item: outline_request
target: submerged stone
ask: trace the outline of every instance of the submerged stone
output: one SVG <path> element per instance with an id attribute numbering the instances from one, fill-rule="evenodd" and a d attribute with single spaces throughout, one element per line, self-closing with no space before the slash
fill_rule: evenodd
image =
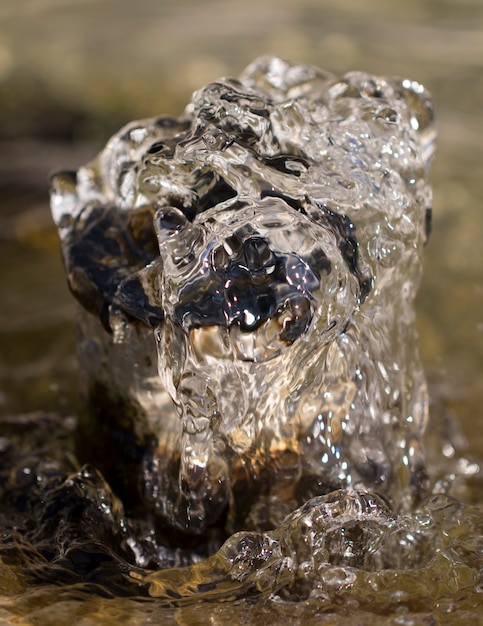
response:
<path id="1" fill-rule="evenodd" d="M 79 457 L 101 469 L 131 515 L 151 516 L 171 542 L 173 531 L 205 536 L 211 527 L 263 529 L 278 525 L 286 515 L 310 498 L 343 488 L 376 492 L 395 510 L 408 511 L 426 489 L 422 441 L 427 415 L 426 386 L 416 347 L 413 304 L 421 272 L 421 254 L 429 228 L 431 192 L 426 179 L 435 139 L 430 95 L 417 83 L 353 72 L 339 78 L 310 66 L 264 57 L 251 64 L 238 79 L 221 79 L 196 92 L 180 120 L 163 117 L 130 123 L 115 135 L 96 159 L 74 173 L 60 173 L 52 181 L 52 212 L 59 230 L 69 286 L 79 301 L 79 354 L 83 410 L 79 422 Z"/>

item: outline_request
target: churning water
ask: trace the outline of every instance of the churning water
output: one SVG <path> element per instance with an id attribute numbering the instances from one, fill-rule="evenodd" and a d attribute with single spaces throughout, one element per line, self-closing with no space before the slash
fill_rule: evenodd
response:
<path id="1" fill-rule="evenodd" d="M 434 148 L 435 133 L 431 97 L 419 83 L 352 73 L 342 77 L 268 57 L 257 60 L 236 80 L 219 80 L 196 93 L 181 119 L 158 118 L 130 124 L 113 137 L 96 160 L 74 173 L 61 173 L 53 180 L 52 211 L 59 230 L 69 286 L 79 301 L 79 346 L 82 404 L 75 419 L 42 412 L 2 420 L 1 579 L 10 590 L 2 611 L 45 623 L 120 623 L 259 623 L 436 624 L 456 614 L 461 623 L 476 623 L 481 602 L 483 524 L 480 506 L 471 503 L 479 488 L 479 466 L 465 457 L 463 444 L 447 418 L 434 412 L 425 454 L 424 435 L 428 420 L 427 391 L 416 344 L 413 303 L 420 279 L 422 250 L 430 231 L 431 192 L 426 178 Z"/>

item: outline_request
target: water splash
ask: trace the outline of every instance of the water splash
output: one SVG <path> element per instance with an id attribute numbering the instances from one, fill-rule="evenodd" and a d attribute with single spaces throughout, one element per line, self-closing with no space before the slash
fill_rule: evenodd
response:
<path id="1" fill-rule="evenodd" d="M 239 79 L 222 79 L 196 92 L 181 119 L 159 118 L 131 123 L 114 136 L 96 160 L 73 174 L 60 174 L 53 180 L 52 211 L 60 232 L 69 285 L 83 307 L 80 316 L 80 355 L 85 409 L 79 425 L 80 456 L 101 468 L 130 511 L 154 514 L 163 526 L 186 533 L 206 535 L 211 527 L 265 529 L 280 523 L 286 514 L 310 498 L 340 488 L 371 489 L 388 500 L 394 510 L 409 510 L 427 487 L 421 441 L 427 414 L 426 388 L 415 344 L 413 302 L 420 274 L 422 248 L 427 235 L 432 193 L 425 179 L 433 149 L 434 131 L 431 100 L 420 84 L 353 72 L 340 78 L 314 68 L 264 56 L 248 67 Z M 106 464 L 104 449 L 113 451 Z"/>
<path id="2" fill-rule="evenodd" d="M 462 440 L 433 414 L 427 466 L 421 445 L 427 413 L 425 385 L 415 345 L 413 301 L 420 275 L 421 253 L 429 228 L 431 193 L 425 178 L 435 141 L 431 102 L 418 83 L 354 73 L 338 78 L 314 68 L 265 57 L 252 64 L 238 80 L 220 80 L 195 94 L 182 119 L 162 118 L 129 124 L 112 139 L 96 160 L 73 174 L 61 173 L 53 181 L 52 210 L 59 229 L 69 284 L 79 301 L 79 348 L 83 409 L 76 419 L 41 413 L 0 420 L 0 552 L 1 616 L 50 624 L 62 617 L 80 624 L 241 622 L 332 623 L 409 624 L 460 621 L 475 623 L 482 605 L 482 508 L 468 503 L 482 492 L 478 465 L 465 458 Z"/>
<path id="3" fill-rule="evenodd" d="M 4 443 L 1 470 L 2 500 L 0 581 L 5 594 L 13 599 L 0 599 L 0 612 L 49 625 L 66 613 L 79 624 L 116 622 L 123 614 L 127 624 L 156 620 L 172 624 L 197 623 L 210 617 L 214 623 L 239 622 L 240 611 L 251 624 L 279 621 L 283 614 L 287 623 L 322 623 L 335 619 L 368 623 L 387 624 L 388 615 L 414 625 L 436 618 L 446 623 L 458 623 L 463 617 L 477 623 L 479 609 L 483 608 L 481 590 L 483 519 L 481 507 L 462 503 L 440 487 L 445 480 L 453 485 L 464 478 L 461 457 L 446 467 L 446 475 L 435 476 L 434 493 L 412 514 L 396 514 L 377 496 L 352 490 L 340 490 L 311 499 L 288 515 L 277 528 L 262 532 L 240 532 L 232 535 L 214 555 L 202 557 L 187 550 L 160 545 L 153 532 L 125 515 L 122 504 L 98 471 L 89 466 L 75 470 L 73 422 L 54 415 L 37 414 L 0 422 Z M 32 452 L 32 442 L 43 441 L 43 448 Z"/>

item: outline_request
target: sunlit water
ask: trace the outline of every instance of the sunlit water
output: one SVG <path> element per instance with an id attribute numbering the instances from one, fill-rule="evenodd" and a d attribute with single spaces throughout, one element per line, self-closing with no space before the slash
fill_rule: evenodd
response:
<path id="1" fill-rule="evenodd" d="M 171 623 L 202 623 L 208 614 L 215 623 L 258 623 L 268 618 L 275 623 L 284 616 L 310 623 L 330 623 L 335 613 L 346 624 L 357 615 L 358 623 L 386 623 L 384 615 L 397 616 L 402 624 L 424 623 L 431 615 L 441 619 L 455 615 L 476 624 L 480 599 L 483 521 L 481 507 L 462 503 L 469 495 L 466 483 L 476 468 L 463 459 L 444 460 L 444 468 L 432 466 L 432 494 L 413 514 L 395 515 L 378 497 L 342 491 L 311 500 L 288 516 L 276 530 L 264 532 L 239 533 L 231 537 L 218 553 L 189 567 L 164 569 L 135 567 L 133 547 L 140 547 L 139 529 L 123 515 L 122 507 L 98 472 L 88 466 L 76 471 L 74 458 L 73 423 L 52 414 L 38 414 L 3 422 L 2 516 L 2 584 L 10 597 L 2 602 L 3 614 L 25 614 L 34 623 L 58 624 L 75 617 L 76 623 L 116 623 L 121 619 L 133 624 L 151 619 Z M 200 602 L 210 603 L 198 614 Z M 145 536 L 145 541 L 154 543 L 154 537 Z"/>
<path id="2" fill-rule="evenodd" d="M 81 305 L 78 333 L 82 403 L 78 437 L 80 458 L 93 463 L 122 496 L 127 510 L 151 513 L 163 528 L 201 537 L 220 525 L 229 530 L 270 528 L 307 499 L 339 488 L 370 489 L 386 498 L 395 511 L 409 510 L 424 494 L 426 486 L 422 440 L 428 413 L 427 391 L 415 341 L 414 300 L 421 273 L 421 257 L 430 229 L 432 194 L 426 179 L 436 136 L 431 98 L 419 83 L 352 72 L 340 78 L 310 66 L 266 56 L 254 61 L 238 79 L 220 79 L 195 93 L 182 118 L 160 117 L 131 123 L 114 135 L 97 159 L 76 171 L 56 174 L 52 182 L 52 210 L 59 232 L 69 287 Z"/>
<path id="3" fill-rule="evenodd" d="M 242 83 L 219 82 L 196 94 L 183 122 L 164 119 L 132 124 L 111 141 L 97 163 L 54 180 L 52 206 L 61 237 L 70 288 L 89 312 L 81 315 L 80 349 L 87 417 L 79 421 L 46 413 L 3 420 L 2 554 L 4 575 L 20 593 L 15 606 L 34 604 L 34 615 L 55 601 L 68 605 L 85 594 L 98 597 L 98 611 L 111 598 L 131 598 L 130 614 L 177 616 L 200 602 L 218 603 L 221 622 L 243 605 L 248 623 L 278 612 L 305 620 L 391 612 L 407 622 L 408 614 L 467 612 L 474 620 L 481 574 L 481 511 L 454 498 L 479 468 L 458 452 L 459 439 L 434 423 L 448 461 L 443 464 L 435 452 L 427 473 L 420 445 L 426 419 L 425 388 L 413 342 L 413 300 L 421 263 L 418 256 L 427 237 L 431 195 L 423 179 L 434 148 L 430 99 L 419 84 L 385 80 L 355 73 L 342 79 L 266 57 L 246 71 Z M 259 409 L 267 384 L 284 405 Z M 152 344 L 159 343 L 159 386 L 146 336 L 149 329 Z M 152 244 L 155 226 L 163 264 L 156 265 Z M 220 546 L 224 530 L 241 528 Z M 120 501 L 96 465 L 112 480 Z M 253 468 L 240 482 L 239 467 Z M 95 314 L 105 327 L 91 325 Z M 217 414 L 226 428 L 213 425 Z M 109 414 L 108 431 L 100 426 Z"/>
<path id="4" fill-rule="evenodd" d="M 18 317 L 10 316 L 3 328 L 36 347 L 37 360 L 29 367 L 22 364 L 22 354 L 8 341 L 2 356 L 12 373 L 4 391 L 5 413 L 14 417 L 2 419 L 2 492 L 3 536 L 1 582 L 5 592 L 4 615 L 24 616 L 28 623 L 157 623 L 282 623 L 423 623 L 477 623 L 481 609 L 482 526 L 481 517 L 481 481 L 461 437 L 447 418 L 448 404 L 458 408 L 464 401 L 430 372 L 432 416 L 426 436 L 430 479 L 429 494 L 412 514 L 395 514 L 380 499 L 342 492 L 310 501 L 273 530 L 234 536 L 219 553 L 189 568 L 160 570 L 146 560 L 158 549 L 149 533 L 141 550 L 135 540 L 141 530 L 127 517 L 96 470 L 80 467 L 75 450 L 73 418 L 63 419 L 62 404 L 74 406 L 74 391 L 69 387 L 75 367 L 66 319 L 75 314 L 63 292 L 62 274 L 52 249 L 54 231 L 45 227 L 40 238 L 20 220 L 12 220 L 19 243 L 4 242 L 4 253 L 11 259 L 30 254 L 30 263 L 39 263 L 39 278 L 28 297 L 37 289 L 63 305 L 55 309 L 31 310 L 22 303 Z M 29 390 L 24 399 L 23 408 L 54 410 L 19 416 L 10 398 L 28 382 Z M 431 277 L 442 287 L 445 278 L 432 270 L 444 252 L 429 246 L 425 255 Z M 422 293 L 423 344 L 439 341 L 425 321 L 428 308 Z M 455 259 L 459 228 L 448 228 L 446 254 Z M 477 329 L 469 326 L 466 333 L 476 342 L 467 355 L 478 354 Z M 191 553 L 175 552 L 175 563 L 189 563 Z M 464 286 L 464 281 L 447 289 L 453 293 Z M 467 270 L 467 280 L 479 274 Z M 472 194 L 471 183 L 465 193 Z"/>

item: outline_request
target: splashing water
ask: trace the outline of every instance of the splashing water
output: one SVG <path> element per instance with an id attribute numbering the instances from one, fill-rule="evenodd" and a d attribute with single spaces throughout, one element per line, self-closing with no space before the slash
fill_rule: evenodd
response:
<path id="1" fill-rule="evenodd" d="M 73 175 L 61 175 L 54 180 L 53 211 L 60 230 L 70 287 L 89 313 L 81 313 L 81 356 L 89 426 L 81 425 L 89 448 L 96 439 L 103 452 L 120 430 L 141 452 L 137 479 L 143 509 L 155 511 L 166 525 L 199 534 L 228 511 L 229 528 L 271 526 L 310 496 L 347 486 L 374 489 L 405 510 L 424 486 L 420 442 L 426 416 L 425 386 L 414 343 L 413 304 L 431 196 L 425 178 L 434 134 L 430 99 L 421 86 L 352 73 L 341 80 L 308 67 L 286 64 L 277 59 L 261 59 L 248 68 L 239 81 L 219 81 L 196 93 L 182 120 L 158 119 L 131 124 L 112 139 L 96 161 Z M 103 385 L 113 415 L 107 432 L 100 433 L 99 384 Z M 128 455 L 121 449 L 108 460 L 116 474 Z M 152 365 L 154 337 L 158 346 L 159 376 Z M 104 327 L 95 328 L 92 312 L 97 313 Z"/>
<path id="2" fill-rule="evenodd" d="M 82 406 L 76 425 L 42 414 L 24 424 L 29 439 L 43 440 L 36 432 L 56 432 L 44 456 L 33 459 L 26 439 L 15 441 L 16 458 L 8 458 L 14 436 L 6 427 L 3 496 L 13 511 L 2 546 L 3 559 L 22 564 L 27 581 L 62 584 L 72 593 L 157 599 L 143 614 L 153 617 L 173 604 L 169 619 L 195 619 L 189 607 L 200 600 L 233 602 L 218 607 L 219 620 L 235 619 L 242 605 L 251 624 L 277 614 L 320 624 L 323 615 L 343 615 L 398 612 L 404 625 L 407 613 L 423 616 L 465 606 L 465 591 L 481 584 L 481 513 L 451 497 L 479 467 L 457 456 L 443 469 L 435 464 L 429 473 L 422 442 L 428 416 L 425 382 L 416 347 L 413 303 L 420 276 L 422 250 L 429 232 L 431 193 L 426 178 L 435 142 L 431 98 L 420 84 L 354 72 L 339 78 L 315 68 L 263 57 L 248 67 L 238 80 L 223 79 L 196 92 L 181 119 L 159 118 L 131 123 L 112 138 L 97 159 L 76 172 L 57 174 L 52 183 L 52 211 L 59 230 L 69 286 L 79 301 L 79 348 Z M 48 605 L 52 598 L 49 584 L 35 601 Z M 478 602 L 470 598 L 466 615 L 471 618 Z"/>

